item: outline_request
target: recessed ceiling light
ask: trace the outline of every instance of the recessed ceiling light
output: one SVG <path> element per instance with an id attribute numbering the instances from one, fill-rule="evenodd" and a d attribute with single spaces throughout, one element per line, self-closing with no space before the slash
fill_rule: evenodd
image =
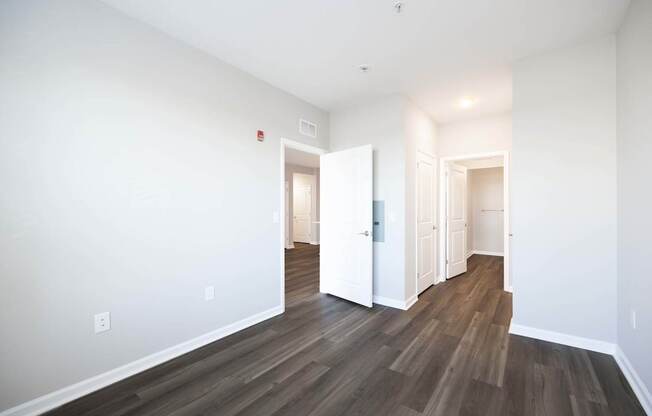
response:
<path id="1" fill-rule="evenodd" d="M 370 66 L 366 64 L 361 64 L 363 65 L 359 65 L 359 69 L 362 73 L 366 73 L 369 72 L 370 68 Z"/>
<path id="2" fill-rule="evenodd" d="M 468 97 L 464 97 L 460 99 L 459 104 L 460 108 L 464 109 L 468 109 L 474 106 L 477 101 L 478 100 Z"/>

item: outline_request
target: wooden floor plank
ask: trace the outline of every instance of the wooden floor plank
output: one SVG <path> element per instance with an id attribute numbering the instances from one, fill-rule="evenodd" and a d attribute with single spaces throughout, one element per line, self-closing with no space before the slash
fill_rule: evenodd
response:
<path id="1" fill-rule="evenodd" d="M 501 409 L 501 405 L 503 398 L 503 389 L 477 380 L 472 380 L 469 385 L 465 395 L 465 399 L 459 411 L 459 416 L 502 416 Z"/>
<path id="2" fill-rule="evenodd" d="M 378 305 L 370 309 L 319 292 L 319 246 L 296 243 L 296 249 L 286 251 L 286 312 L 268 320 L 53 410 L 47 415 L 112 416 L 140 415 L 177 416 L 295 415 L 308 416 L 346 415 L 403 416 L 443 415 L 449 416 L 596 415 L 645 415 L 630 387 L 612 357 L 569 347 L 507 334 L 512 312 L 512 295 L 502 290 L 502 258 L 476 255 L 469 259 L 467 272 L 423 292 L 411 310 L 403 311 Z"/>
<path id="3" fill-rule="evenodd" d="M 534 375 L 535 381 L 534 386 L 535 410 L 534 415 L 539 416 L 572 416 L 572 407 L 570 401 L 569 391 L 564 378 L 563 370 L 553 367 L 548 367 L 538 363 L 534 365 Z"/>

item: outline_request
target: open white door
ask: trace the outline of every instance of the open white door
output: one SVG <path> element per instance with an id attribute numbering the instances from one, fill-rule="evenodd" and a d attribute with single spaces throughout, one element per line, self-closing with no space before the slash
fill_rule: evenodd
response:
<path id="1" fill-rule="evenodd" d="M 447 278 L 451 278 L 467 271 L 467 257 L 466 255 L 467 225 L 466 191 L 467 185 L 467 168 L 450 163 L 447 169 Z"/>
<path id="2" fill-rule="evenodd" d="M 367 145 L 342 151 L 325 154 L 320 156 L 320 271 L 320 291 L 352 301 L 368 307 L 372 307 L 373 255 L 372 225 L 373 205 L 373 176 L 372 145 Z"/>
<path id="3" fill-rule="evenodd" d="M 418 293 L 422 292 L 429 287 L 434 284 L 435 280 L 435 216 L 435 162 L 432 156 L 419 152 L 417 158 L 417 285 Z"/>

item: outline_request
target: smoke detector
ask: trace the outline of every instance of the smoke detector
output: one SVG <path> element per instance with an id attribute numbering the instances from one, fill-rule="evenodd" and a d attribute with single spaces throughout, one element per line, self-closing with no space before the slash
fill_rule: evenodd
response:
<path id="1" fill-rule="evenodd" d="M 359 66 L 359 70 L 363 73 L 365 73 L 369 72 L 370 68 L 370 66 L 366 64 L 362 64 L 360 65 Z"/>

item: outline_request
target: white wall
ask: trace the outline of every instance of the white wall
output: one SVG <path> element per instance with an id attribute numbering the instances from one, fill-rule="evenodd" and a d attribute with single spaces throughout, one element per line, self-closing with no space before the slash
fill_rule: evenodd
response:
<path id="1" fill-rule="evenodd" d="M 504 200 L 503 167 L 496 168 L 472 169 L 468 171 L 469 207 L 469 229 L 470 251 L 478 251 L 499 254 L 503 254 L 504 240 L 503 224 L 504 220 L 504 212 L 496 211 L 482 211 L 486 210 L 504 210 Z"/>
<path id="2" fill-rule="evenodd" d="M 652 224 L 648 217 L 652 211 L 652 198 L 649 181 L 652 176 L 652 119 L 650 115 L 652 110 L 652 2 L 645 0 L 634 0 L 618 35 L 618 225 L 618 343 L 642 380 L 647 386 L 648 406 L 652 405 L 652 361 L 649 354 L 652 343 L 652 304 L 649 300 L 652 289 L 652 247 L 650 240 Z M 637 330 L 631 327 L 631 311 L 636 311 Z"/>
<path id="3" fill-rule="evenodd" d="M 122 365 L 236 321 L 280 305 L 279 224 L 272 223 L 272 212 L 279 210 L 279 140 L 281 136 L 328 148 L 328 114 L 121 14 L 99 2 L 87 0 L 34 1 L 8 0 L 0 2 L 0 275 L 0 409 L 4 409 Z M 307 140 L 296 133 L 300 116 L 318 122 L 320 138 Z M 113 329 L 100 335 L 93 334 L 93 313 L 111 311 Z M 216 300 L 203 301 L 204 286 L 215 285 Z M 265 129 L 267 139 L 263 144 L 256 141 L 256 129 Z"/>
<path id="4" fill-rule="evenodd" d="M 385 201 L 386 228 L 384 242 L 374 242 L 373 247 L 374 295 L 398 301 L 405 300 L 405 269 L 406 265 L 405 252 L 406 225 L 404 220 L 406 213 L 405 201 L 406 197 L 406 158 L 404 120 L 405 99 L 398 96 L 392 96 L 370 103 L 366 103 L 332 112 L 330 116 L 330 150 L 335 151 L 368 144 L 373 145 L 374 182 L 373 199 Z"/>
<path id="5" fill-rule="evenodd" d="M 512 146 L 512 117 L 511 113 L 505 113 L 481 118 L 468 121 L 464 121 L 438 125 L 437 136 L 438 157 L 449 157 L 492 152 L 510 150 Z"/>
<path id="6" fill-rule="evenodd" d="M 512 206 L 514 313 L 513 322 L 521 325 L 615 343 L 616 337 L 616 90 L 615 38 L 607 37 L 596 41 L 558 50 L 517 62 L 514 67 L 514 89 L 512 172 Z"/>
<path id="7" fill-rule="evenodd" d="M 290 245 L 293 243 L 293 218 L 294 174 L 299 173 L 314 176 L 313 193 L 312 198 L 313 208 L 313 222 L 319 221 L 319 206 L 320 202 L 319 195 L 319 168 L 313 168 L 290 164 L 285 164 L 285 179 L 288 183 L 289 197 L 289 203 L 287 207 L 289 214 L 288 232 Z M 319 243 L 319 224 L 311 224 L 311 228 L 312 238 L 315 243 Z"/>
<path id="8" fill-rule="evenodd" d="M 435 125 L 427 115 L 407 99 L 400 96 L 390 96 L 371 102 L 367 102 L 332 112 L 330 118 L 331 123 L 330 150 L 335 151 L 371 143 L 373 147 L 374 178 L 374 200 L 385 200 L 385 212 L 386 218 L 385 241 L 374 243 L 374 296 L 400 302 L 404 302 L 416 295 L 416 154 L 418 150 L 434 155 L 436 150 Z"/>
<path id="9" fill-rule="evenodd" d="M 404 121 L 406 152 L 406 213 L 405 220 L 406 234 L 405 255 L 406 261 L 405 268 L 406 284 L 405 288 L 406 300 L 416 295 L 417 288 L 416 283 L 416 261 L 417 257 L 416 236 L 417 219 L 416 215 L 417 187 L 417 152 L 422 152 L 433 156 L 436 164 L 437 156 L 437 135 L 435 123 L 427 114 L 413 103 L 407 99 L 404 109 Z M 433 178 L 435 185 L 433 207 L 433 218 L 437 218 L 438 199 L 437 194 L 437 168 Z M 435 253 L 433 259 L 438 268 L 437 253 L 437 246 L 433 247 Z M 437 230 L 433 241 L 438 242 Z M 438 270 L 436 270 L 436 276 L 438 276 Z"/>

